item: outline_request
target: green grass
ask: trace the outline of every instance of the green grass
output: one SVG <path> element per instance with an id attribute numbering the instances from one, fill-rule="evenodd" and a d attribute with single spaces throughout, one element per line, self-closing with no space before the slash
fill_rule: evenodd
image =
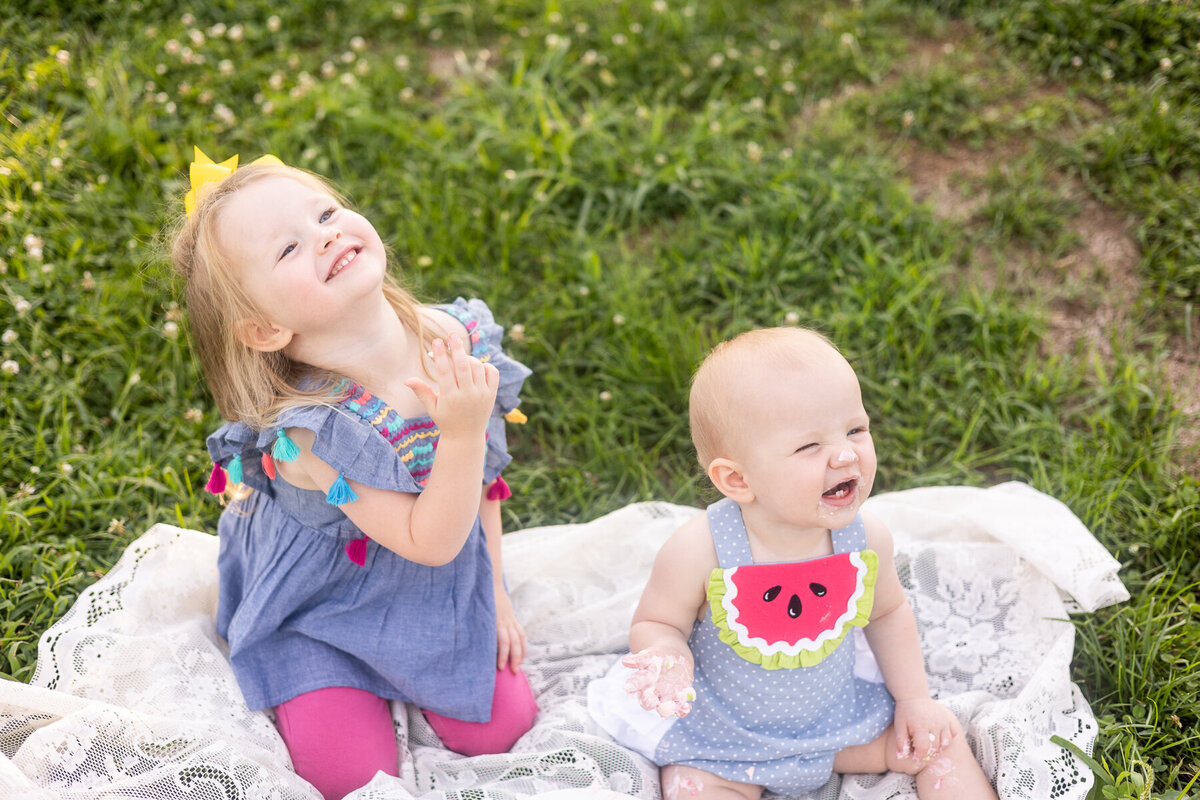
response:
<path id="1" fill-rule="evenodd" d="M 1164 342 L 1195 352 L 1199 292 L 1200 14 L 1188 3 L 935 0 L 788 3 L 488 0 L 471 4 L 198 2 L 79 3 L 35 0 L 26 14 L 0 16 L 0 323 L 0 360 L 15 362 L 18 374 L 0 373 L 0 674 L 23 681 L 32 675 L 37 637 L 153 522 L 213 530 L 220 508 L 200 490 L 208 472 L 202 437 L 220 423 L 189 352 L 171 278 L 159 259 L 160 231 L 179 208 L 193 142 L 215 157 L 268 151 L 333 178 L 377 225 L 407 283 L 424 299 L 483 295 L 507 326 L 524 326 L 511 351 L 535 370 L 524 397 L 530 423 L 512 436 L 516 461 L 508 476 L 519 494 L 504 507 L 509 528 L 592 518 L 632 501 L 656 498 L 699 505 L 713 496 L 692 463 L 685 417 L 689 373 L 711 344 L 748 327 L 799 322 L 827 331 L 858 364 L 878 435 L 882 489 L 1020 479 L 1065 501 L 1121 562 L 1132 601 L 1079 619 L 1074 672 L 1100 719 L 1096 797 L 1181 797 L 1198 775 L 1200 492 L 1194 459 L 1177 442 L 1197 421 L 1181 418 L 1160 369 Z M 1112 337 L 1108 350 L 1051 346 L 1050 299 L 1015 281 L 982 279 L 1008 259 L 1051 265 L 1081 245 L 1073 224 L 1085 199 L 1128 216 L 1141 251 L 1134 331 Z M 957 178 L 956 192 L 978 200 L 964 219 L 944 219 L 912 199 L 900 155 L 916 152 L 992 159 L 993 167 Z M 1069 288 L 1084 308 L 1106 299 L 1085 277 Z M 911 54 L 922 48 L 937 57 L 924 67 Z"/>

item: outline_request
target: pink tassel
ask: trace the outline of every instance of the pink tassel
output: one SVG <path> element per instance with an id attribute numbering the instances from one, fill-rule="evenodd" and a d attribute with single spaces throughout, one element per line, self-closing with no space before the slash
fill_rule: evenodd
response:
<path id="1" fill-rule="evenodd" d="M 274 480 L 276 477 L 276 470 L 274 461 L 272 457 L 269 453 L 263 453 L 261 461 L 263 471 L 269 479 Z"/>
<path id="2" fill-rule="evenodd" d="M 209 492 L 215 495 L 220 495 L 224 493 L 227 485 L 226 473 L 219 464 L 214 463 L 213 468 L 205 488 Z"/>
<path id="3" fill-rule="evenodd" d="M 489 487 L 486 496 L 488 500 L 506 500 L 512 497 L 512 491 L 502 476 L 498 476 L 495 480 Z"/>
<path id="4" fill-rule="evenodd" d="M 368 537 L 364 535 L 360 538 L 351 540 L 345 547 L 347 558 L 360 567 L 365 565 L 367 550 Z"/>

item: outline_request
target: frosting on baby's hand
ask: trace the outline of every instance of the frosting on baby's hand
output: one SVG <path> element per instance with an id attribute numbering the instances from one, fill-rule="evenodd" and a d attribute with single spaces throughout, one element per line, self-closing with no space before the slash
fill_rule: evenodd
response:
<path id="1" fill-rule="evenodd" d="M 697 695 L 691 685 L 691 675 L 684 658 L 678 655 L 664 654 L 648 649 L 622 658 L 622 664 L 636 671 L 624 684 L 625 691 L 635 697 L 643 708 L 657 712 L 662 717 L 687 716 Z"/>

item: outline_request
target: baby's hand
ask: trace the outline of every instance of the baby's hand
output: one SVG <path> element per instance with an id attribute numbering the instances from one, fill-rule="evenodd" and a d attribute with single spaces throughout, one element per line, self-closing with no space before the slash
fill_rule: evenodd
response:
<path id="1" fill-rule="evenodd" d="M 896 701 L 894 723 L 896 754 L 899 759 L 910 759 L 919 764 L 931 761 L 962 732 L 960 722 L 946 707 L 927 697 Z"/>
<path id="2" fill-rule="evenodd" d="M 448 435 L 482 433 L 492 412 L 498 387 L 498 370 L 463 351 L 461 336 L 452 333 L 448 344 L 440 339 L 433 341 L 431 350 L 432 372 L 437 384 L 436 389 L 420 377 L 412 377 L 405 382 L 425 407 L 443 437 Z"/>
<path id="3" fill-rule="evenodd" d="M 688 661 L 682 654 L 659 648 L 649 648 L 622 658 L 622 664 L 636 671 L 627 681 L 624 687 L 627 692 L 635 697 L 644 709 L 655 711 L 664 718 L 672 716 L 683 717 L 689 713 L 696 695 L 692 685 L 692 671 Z"/>

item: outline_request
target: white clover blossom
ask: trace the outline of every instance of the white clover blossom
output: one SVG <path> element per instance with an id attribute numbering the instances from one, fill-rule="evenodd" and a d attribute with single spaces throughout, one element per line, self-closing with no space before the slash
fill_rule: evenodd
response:
<path id="1" fill-rule="evenodd" d="M 604 390 L 599 393 L 598 398 L 603 402 L 607 402 L 611 400 L 612 396 L 611 391 Z"/>
<path id="2" fill-rule="evenodd" d="M 240 42 L 244 36 L 244 26 L 240 24 L 235 24 L 229 28 L 227 35 L 228 39 L 233 42 Z"/>
<path id="3" fill-rule="evenodd" d="M 16 376 L 20 370 L 19 364 L 14 360 L 5 360 L 0 366 L 0 370 L 9 375 Z"/>
<path id="4" fill-rule="evenodd" d="M 32 306 L 30 302 L 21 296 L 17 296 L 13 303 L 14 308 L 19 315 L 22 316 L 31 310 Z"/>
<path id="5" fill-rule="evenodd" d="M 198 408 L 193 407 L 186 410 L 184 414 L 184 419 L 190 423 L 195 424 L 199 424 L 203 419 L 203 412 Z"/>
<path id="6" fill-rule="evenodd" d="M 176 339 L 180 331 L 178 323 L 171 321 L 167 321 L 163 326 L 162 331 L 164 336 L 169 339 Z"/>
<path id="7" fill-rule="evenodd" d="M 277 32 L 281 29 L 282 23 L 281 18 L 277 15 L 271 15 L 267 20 L 267 29 L 272 32 Z"/>
<path id="8" fill-rule="evenodd" d="M 15 342 L 19 337 L 16 331 L 7 328 L 0 337 L 0 341 L 7 345 Z"/>

